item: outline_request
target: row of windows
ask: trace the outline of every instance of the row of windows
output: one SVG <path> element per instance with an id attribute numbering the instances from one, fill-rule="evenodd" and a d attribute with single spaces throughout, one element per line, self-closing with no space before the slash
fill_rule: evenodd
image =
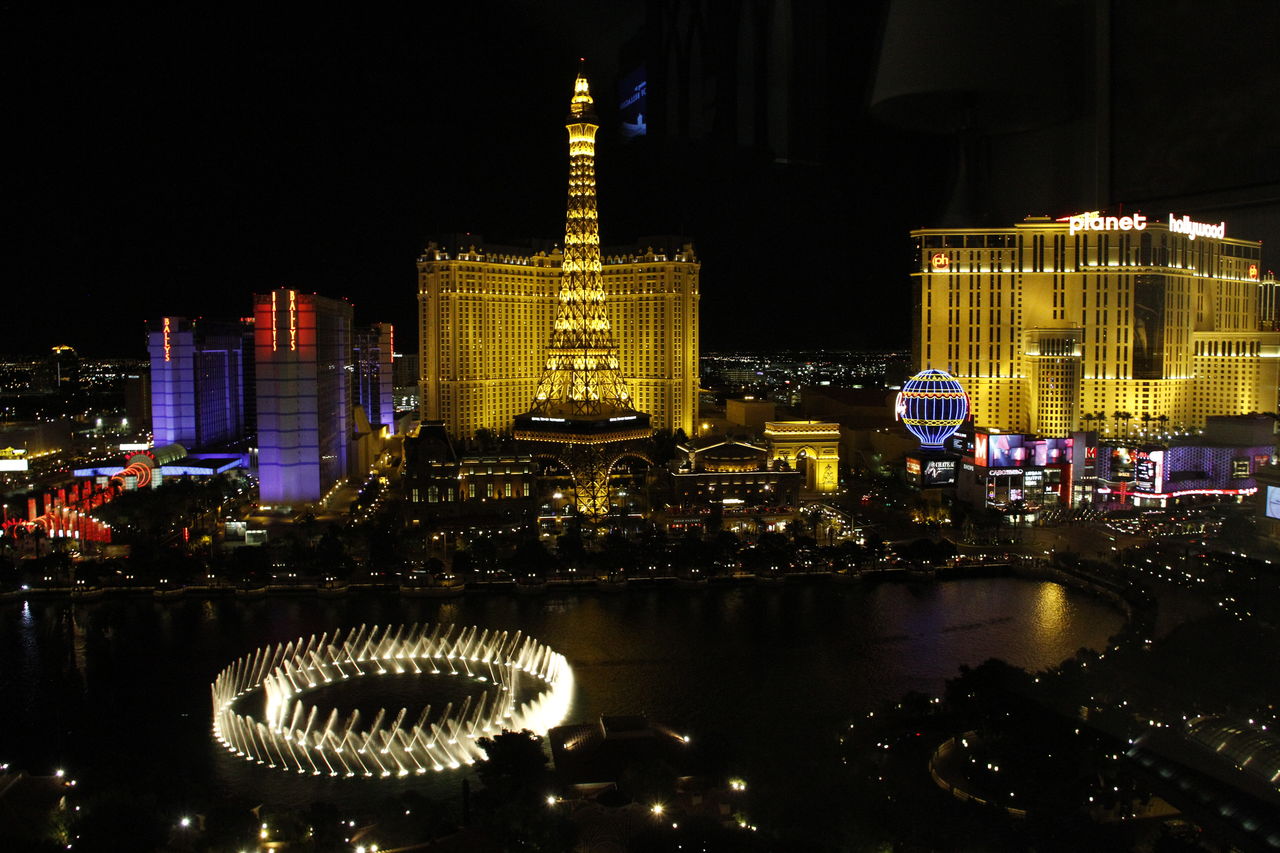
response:
<path id="1" fill-rule="evenodd" d="M 505 482 L 499 490 L 493 483 L 485 483 L 483 489 L 479 489 L 476 483 L 470 483 L 458 487 L 457 492 L 466 496 L 467 500 L 482 496 L 487 499 L 507 499 L 515 497 L 527 498 L 532 496 L 532 485 L 526 482 L 513 487 L 512 482 Z M 450 502 L 455 501 L 455 489 L 450 486 L 441 487 L 432 485 L 423 490 L 416 487 L 411 489 L 411 502 L 421 502 L 424 495 L 427 503 Z"/>
<path id="2" fill-rule="evenodd" d="M 1195 347 L 1195 356 L 1259 356 L 1261 352 L 1261 343 L 1257 341 L 1240 341 L 1197 341 Z"/>

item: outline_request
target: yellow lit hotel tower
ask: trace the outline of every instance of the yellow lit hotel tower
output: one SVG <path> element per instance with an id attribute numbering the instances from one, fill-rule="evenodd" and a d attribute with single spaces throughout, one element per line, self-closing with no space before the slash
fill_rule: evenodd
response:
<path id="1" fill-rule="evenodd" d="M 1259 242 L 1227 238 L 1225 224 L 1192 222 L 1188 216 L 1107 215 L 1092 211 L 1056 220 L 1034 216 L 1012 227 L 995 229 L 925 229 L 912 232 L 919 252 L 914 280 L 913 345 L 916 367 L 946 369 L 970 394 L 977 425 L 1058 437 L 1078 428 L 1135 437 L 1202 426 L 1207 416 L 1277 411 L 1277 388 L 1280 377 L 1280 333 L 1263 331 L 1259 315 Z"/>
<path id="2" fill-rule="evenodd" d="M 482 428 L 497 432 L 510 429 L 513 416 L 527 408 L 543 375 L 546 332 L 558 315 L 563 251 L 536 252 L 483 246 L 480 240 L 451 247 L 430 243 L 419 258 L 421 409 L 424 419 L 442 420 L 451 434 L 466 439 Z M 692 437 L 697 411 L 699 352 L 699 263 L 690 244 L 679 246 L 642 246 L 601 257 L 600 282 L 607 300 L 602 308 L 619 345 L 619 369 L 637 408 L 650 414 L 654 428 L 678 430 Z"/>
<path id="3" fill-rule="evenodd" d="M 628 388 L 620 373 L 618 350 L 605 309 L 595 185 L 595 138 L 598 128 L 586 78 L 580 72 L 576 79 L 566 126 L 569 137 L 570 168 L 565 238 L 557 308 L 541 377 L 534 393 L 531 411 L 514 416 L 515 438 L 536 443 L 534 451 L 556 456 L 568 467 L 573 479 L 578 511 L 593 521 L 607 513 L 609 470 L 620 457 L 638 451 L 633 442 L 651 435 L 649 414 L 636 411 Z"/>

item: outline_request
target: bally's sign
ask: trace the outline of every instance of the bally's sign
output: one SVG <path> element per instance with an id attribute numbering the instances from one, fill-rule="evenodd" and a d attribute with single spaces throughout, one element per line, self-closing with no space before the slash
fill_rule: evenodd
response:
<path id="1" fill-rule="evenodd" d="M 1123 216 L 1102 216 L 1099 211 L 1092 211 L 1061 218 L 1056 221 L 1068 223 L 1069 235 L 1091 231 L 1141 231 L 1146 229 L 1149 220 L 1143 213 Z M 1171 212 L 1168 216 L 1168 228 L 1171 233 L 1184 234 L 1191 240 L 1201 237 L 1220 239 L 1225 238 L 1225 222 L 1215 224 L 1192 221 L 1189 216 L 1184 215 L 1179 217 Z"/>

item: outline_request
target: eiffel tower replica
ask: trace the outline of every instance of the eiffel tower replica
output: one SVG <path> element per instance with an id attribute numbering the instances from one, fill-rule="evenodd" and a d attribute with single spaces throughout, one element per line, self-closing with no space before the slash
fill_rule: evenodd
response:
<path id="1" fill-rule="evenodd" d="M 570 168 L 566 226 L 557 309 L 543 371 L 530 411 L 514 416 L 514 438 L 539 444 L 534 454 L 552 456 L 566 466 L 571 474 L 578 513 L 597 523 L 609 510 L 609 472 L 622 455 L 646 457 L 640 442 L 652 435 L 649 414 L 634 410 L 630 393 L 619 371 L 618 349 L 605 308 L 595 183 L 595 137 L 599 128 L 587 79 L 579 70 L 566 122 L 569 139 Z"/>

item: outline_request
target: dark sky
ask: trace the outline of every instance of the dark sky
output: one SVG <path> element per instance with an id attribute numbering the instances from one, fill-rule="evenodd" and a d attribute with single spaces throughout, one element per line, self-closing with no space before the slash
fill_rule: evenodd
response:
<path id="1" fill-rule="evenodd" d="M 144 323 L 163 314 L 220 317 L 246 316 L 253 292 L 284 285 L 352 299 L 360 321 L 390 320 L 405 346 L 415 344 L 416 255 L 432 234 L 473 231 L 495 242 L 562 235 L 567 160 L 562 123 L 578 57 L 585 56 L 603 108 L 599 176 L 604 240 L 623 244 L 645 234 L 688 233 L 703 259 L 703 349 L 742 345 L 882 346 L 906 343 L 907 228 L 925 223 L 938 202 L 926 192 L 940 170 L 928 141 L 878 129 L 864 108 L 881 7 L 850 13 L 848 49 L 824 98 L 840 95 L 829 138 L 836 150 L 826 165 L 779 167 L 746 151 L 727 158 L 715 146 L 677 145 L 643 153 L 614 141 L 609 103 L 622 41 L 644 21 L 644 3 L 432 2 L 397 16 L 325 17 L 307 9 L 265 17 L 258 7 L 215 4 L 64 10 L 0 5 L 0 46 L 5 56 L 8 220 L 2 270 L 6 307 L 0 353 L 39 352 L 56 343 L 70 343 L 86 355 L 142 355 Z"/>

